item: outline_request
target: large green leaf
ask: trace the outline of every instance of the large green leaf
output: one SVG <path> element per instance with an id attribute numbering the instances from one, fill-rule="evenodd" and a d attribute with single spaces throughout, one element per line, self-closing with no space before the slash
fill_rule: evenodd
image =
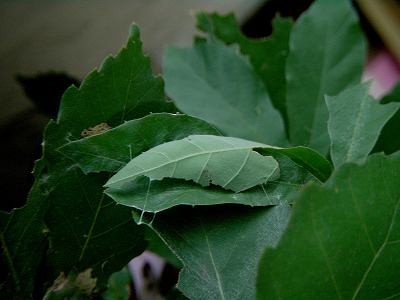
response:
<path id="1" fill-rule="evenodd" d="M 365 42 L 361 31 L 357 23 L 357 18 L 349 0 L 332 1 L 328 0 L 318 0 L 299 18 L 290 35 L 290 49 L 286 64 L 287 94 L 287 111 L 288 115 L 290 140 L 293 145 L 302 145 L 311 147 L 325 156 L 328 152 L 330 142 L 327 129 L 328 111 L 324 99 L 324 95 L 334 96 L 344 89 L 355 84 L 359 83 L 364 63 L 365 52 Z"/>
<path id="2" fill-rule="evenodd" d="M 314 184 L 308 185 L 294 205 L 291 218 L 284 235 L 275 249 L 267 248 L 261 260 L 257 282 L 258 290 L 258 299 L 325 299 L 329 298 L 352 299 L 382 299 L 397 298 L 400 294 L 400 221 L 400 153 L 387 157 L 379 153 L 369 157 L 364 164 L 347 163 L 340 166 L 335 173 L 323 186 Z"/>
<path id="3" fill-rule="evenodd" d="M 116 172 L 127 164 L 131 159 L 148 150 L 160 144 L 171 141 L 184 138 L 191 134 L 209 134 L 218 135 L 219 133 L 214 127 L 202 120 L 182 114 L 174 114 L 160 113 L 146 116 L 142 118 L 128 121 L 117 127 L 100 134 L 68 143 L 59 149 L 61 153 L 67 156 L 76 162 L 85 173 L 105 171 Z"/>
<path id="4" fill-rule="evenodd" d="M 364 83 L 343 91 L 338 96 L 326 97 L 326 101 L 329 113 L 328 130 L 331 141 L 331 157 L 335 167 L 346 162 L 364 160 L 368 155 L 374 146 L 384 125 L 395 113 L 398 109 L 400 105 L 396 103 L 381 105 L 372 97 L 368 95 L 369 83 Z"/>
<path id="5" fill-rule="evenodd" d="M 55 282 L 47 296 L 59 298 L 72 287 L 77 288 L 74 280 L 82 275 L 91 277 L 90 281 L 95 284 L 89 293 L 97 294 L 106 287 L 108 278 L 111 274 L 120 269 L 133 257 L 140 254 L 146 247 L 143 228 L 137 226 L 131 218 L 130 209 L 117 204 L 103 193 L 103 185 L 109 178 L 108 174 L 101 173 L 85 175 L 75 162 L 60 153 L 57 149 L 70 142 L 82 138 L 83 131 L 101 123 L 115 127 L 129 119 L 142 117 L 150 112 L 169 111 L 177 112 L 173 105 L 165 100 L 162 79 L 152 74 L 149 58 L 142 53 L 138 27 L 134 24 L 131 28 L 131 35 L 125 47 L 114 57 L 107 58 L 99 69 L 90 73 L 83 82 L 80 88 L 70 87 L 63 96 L 57 123 L 51 121 L 44 132 L 43 158 L 36 164 L 35 173 L 36 185 L 41 189 L 29 198 L 29 202 L 40 201 L 46 204 L 48 209 L 42 213 L 48 234 L 49 248 L 44 262 L 45 274 L 49 283 L 43 287 L 47 287 Z M 23 242 L 26 246 L 39 240 L 35 234 L 24 236 Z M 58 284 L 67 282 L 65 291 Z M 29 255 L 25 262 L 23 257 L 20 264 L 28 263 Z M 41 223 L 37 222 L 36 226 L 41 230 Z M 33 275 L 37 270 L 32 270 Z"/>
<path id="6" fill-rule="evenodd" d="M 209 42 L 202 41 L 198 42 L 191 48 L 185 48 L 167 47 L 164 56 L 163 67 L 166 84 L 166 92 L 172 97 L 178 108 L 187 113 L 211 123 L 227 135 L 265 143 L 272 145 L 287 146 L 283 121 L 279 113 L 272 105 L 262 81 L 245 57 L 239 53 L 238 48 L 234 46 L 226 46 L 219 42 L 213 40 Z"/>
<path id="7" fill-rule="evenodd" d="M 279 166 L 275 159 L 269 156 L 263 156 L 252 150 L 252 148 L 264 146 L 262 144 L 235 138 L 207 135 L 194 135 L 187 138 L 162 144 L 153 148 L 131 160 L 127 165 L 106 182 L 105 186 L 112 188 L 122 188 L 127 183 L 141 176 L 145 176 L 153 180 L 161 180 L 166 177 L 191 180 L 204 186 L 217 185 L 232 191 L 239 192 L 275 179 L 279 178 Z"/>
<path id="8" fill-rule="evenodd" d="M 51 233 L 49 237 L 49 248 L 46 265 L 49 279 L 54 280 L 62 275 L 71 280 L 83 272 L 90 271 L 89 274 L 97 281 L 93 293 L 98 292 L 106 286 L 109 276 L 116 271 L 121 269 L 129 260 L 143 251 L 146 246 L 143 229 L 131 221 L 129 209 L 117 205 L 104 194 L 102 187 L 109 177 L 106 173 L 85 175 L 76 163 L 56 150 L 71 141 L 82 138 L 82 131 L 86 128 L 104 122 L 112 126 L 117 126 L 129 118 L 140 117 L 149 112 L 149 105 L 153 111 L 165 110 L 169 105 L 164 99 L 162 79 L 152 75 L 150 60 L 141 53 L 141 43 L 138 29 L 134 24 L 131 29 L 131 35 L 125 47 L 114 57 L 106 59 L 101 68 L 90 73 L 83 82 L 80 88 L 71 87 L 63 96 L 58 123 L 51 122 L 46 129 L 44 136 L 44 154 L 41 169 L 36 172 L 44 191 L 43 200 L 51 203 L 45 218 L 45 222 Z M 60 298 L 64 291 L 53 285 Z"/>
<path id="9" fill-rule="evenodd" d="M 264 83 L 271 98 L 272 103 L 280 112 L 285 121 L 287 121 L 286 110 L 286 95 L 285 63 L 288 54 L 289 42 L 289 37 L 292 26 L 291 20 L 278 17 L 273 20 L 274 33 L 266 39 L 251 39 L 242 34 L 240 27 L 233 13 L 222 16 L 216 13 L 207 13 L 201 12 L 196 15 L 197 23 L 197 27 L 204 31 L 209 31 L 209 34 L 213 34 L 219 39 L 228 44 L 235 43 L 239 45 L 242 53 L 249 56 L 251 62 L 255 69 L 260 75 Z"/>
<path id="10" fill-rule="evenodd" d="M 379 152 L 383 151 L 387 154 L 390 154 L 400 150 L 400 141 L 399 137 L 400 127 L 400 110 L 397 111 L 392 117 L 385 125 L 382 130 L 378 140 L 372 152 Z M 400 102 L 400 83 L 395 86 L 391 92 L 381 99 L 380 103 L 385 105 L 385 104 L 393 102 Z"/>
<path id="11" fill-rule="evenodd" d="M 211 207 L 191 207 L 187 206 L 175 208 L 155 215 L 147 215 L 143 216 L 139 213 L 135 213 L 136 220 L 147 224 L 154 229 L 182 261 L 184 266 L 179 278 L 178 287 L 189 299 L 255 299 L 256 265 L 264 245 L 274 246 L 276 245 L 285 227 L 290 212 L 288 204 L 277 206 L 252 208 L 248 206 L 232 205 L 222 205 Z"/>

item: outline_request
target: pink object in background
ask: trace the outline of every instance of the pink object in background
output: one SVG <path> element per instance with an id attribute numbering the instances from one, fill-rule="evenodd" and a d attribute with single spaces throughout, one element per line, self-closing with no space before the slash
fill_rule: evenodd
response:
<path id="1" fill-rule="evenodd" d="M 400 65 L 396 61 L 389 51 L 385 50 L 380 52 L 367 64 L 363 77 L 363 81 L 372 80 L 372 84 L 370 90 L 370 94 L 376 98 L 379 99 L 386 94 L 392 90 L 392 89 L 400 79 Z"/>

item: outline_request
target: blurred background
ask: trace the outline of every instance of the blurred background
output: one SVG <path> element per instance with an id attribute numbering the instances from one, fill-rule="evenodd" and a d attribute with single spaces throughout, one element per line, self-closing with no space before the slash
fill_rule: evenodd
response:
<path id="1" fill-rule="evenodd" d="M 56 118 L 59 101 L 64 90 L 73 83 L 77 85 L 94 68 L 100 66 L 102 61 L 110 54 L 116 54 L 127 39 L 129 26 L 133 22 L 137 23 L 141 30 L 144 52 L 150 55 L 155 73 L 161 73 L 161 64 L 163 48 L 166 44 L 190 45 L 196 31 L 193 12 L 201 10 L 223 13 L 234 12 L 242 26 L 242 30 L 247 36 L 255 38 L 268 36 L 271 32 L 271 20 L 277 14 L 295 19 L 314 1 L 310 0 L 222 0 L 218 1 L 204 0 L 200 1 L 190 0 L 92 0 L 46 1 L 42 0 L 20 1 L 0 1 L 0 189 L 2 193 L 0 204 L 0 209 L 9 211 L 14 207 L 19 207 L 23 205 L 33 181 L 32 171 L 34 160 L 41 156 L 41 145 L 43 129 L 50 118 Z M 369 52 L 364 79 L 374 79 L 370 92 L 378 99 L 393 88 L 400 77 L 400 0 L 358 0 L 352 2 L 358 11 L 362 27 L 368 38 Z M 139 274 L 148 261 L 154 262 L 157 258 L 142 257 L 136 259 L 130 268 L 139 268 L 133 273 Z M 163 263 L 159 262 L 152 266 L 153 271 Z M 164 268 L 160 268 L 156 275 L 160 276 Z"/>

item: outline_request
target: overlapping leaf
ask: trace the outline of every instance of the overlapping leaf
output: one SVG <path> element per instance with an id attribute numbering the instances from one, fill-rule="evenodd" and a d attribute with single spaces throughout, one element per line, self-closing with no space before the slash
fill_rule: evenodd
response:
<path id="1" fill-rule="evenodd" d="M 280 177 L 269 181 L 265 184 L 255 186 L 247 190 L 236 193 L 216 187 L 204 188 L 195 183 L 182 180 L 165 178 L 161 180 L 152 180 L 144 176 L 138 176 L 134 179 L 130 179 L 119 188 L 109 188 L 105 191 L 118 203 L 151 212 L 158 212 L 174 206 L 185 204 L 190 205 L 208 205 L 228 203 L 244 204 L 254 206 L 276 205 L 282 203 L 291 203 L 299 190 L 308 180 L 325 181 L 331 171 L 330 163 L 316 152 L 308 148 L 301 147 L 289 148 L 282 148 L 272 147 L 257 143 L 251 142 L 246 146 L 259 146 L 253 150 L 264 155 L 273 157 L 279 163 Z M 228 160 L 225 164 L 215 166 L 217 171 L 225 176 L 226 169 L 236 165 Z M 180 162 L 195 175 L 199 173 L 193 168 L 191 163 L 184 160 Z M 236 140 L 231 138 L 219 137 L 219 139 Z M 207 171 L 208 181 L 212 173 Z M 128 169 L 126 175 L 132 175 Z M 182 147 L 179 151 L 186 151 Z"/>
<path id="2" fill-rule="evenodd" d="M 75 161 L 85 173 L 107 171 L 112 172 L 116 172 L 126 165 L 131 159 L 148 150 L 160 144 L 167 142 L 184 138 L 191 134 L 209 134 L 218 135 L 219 133 L 213 126 L 199 119 L 185 115 L 179 114 L 158 113 L 146 116 L 142 118 L 128 121 L 121 125 L 106 132 L 83 139 L 78 140 L 68 143 L 59 149 L 61 153 Z"/>
<path id="3" fill-rule="evenodd" d="M 327 0 L 317 1 L 299 18 L 290 35 L 290 49 L 286 64 L 287 94 L 287 108 L 290 140 L 293 145 L 303 145 L 313 148 L 323 155 L 327 155 L 330 142 L 327 129 L 328 111 L 324 99 L 324 95 L 334 96 L 344 89 L 360 82 L 365 54 L 365 42 L 361 31 L 357 23 L 357 17 L 348 0 L 333 1 Z"/>
<path id="4" fill-rule="evenodd" d="M 256 265 L 262 249 L 265 245 L 272 246 L 276 245 L 285 227 L 290 211 L 289 205 L 285 204 L 281 206 L 252 208 L 248 206 L 232 205 L 220 205 L 212 207 L 195 207 L 183 206 L 153 215 L 135 213 L 135 219 L 140 223 L 145 223 L 151 226 L 164 240 L 183 263 L 184 267 L 179 277 L 178 287 L 189 299 L 255 299 Z"/>
<path id="5" fill-rule="evenodd" d="M 381 130 L 389 119 L 395 114 L 399 107 L 399 104 L 393 103 L 385 105 L 381 105 L 374 99 L 368 95 L 369 83 L 364 83 L 343 91 L 339 95 L 331 97 L 326 97 L 326 101 L 329 113 L 328 130 L 331 141 L 331 155 L 334 165 L 337 166 L 345 162 L 364 160 L 368 155 L 374 146 L 380 134 Z"/>
<path id="6" fill-rule="evenodd" d="M 232 191 L 239 192 L 275 179 L 279 178 L 279 166 L 274 158 L 261 155 L 251 149 L 264 146 L 262 144 L 235 138 L 206 135 L 194 135 L 187 138 L 159 145 L 140 155 L 131 161 L 105 184 L 106 187 L 121 189 L 127 183 L 141 176 L 145 176 L 153 180 L 161 180 L 165 177 L 191 180 L 204 186 L 217 185 Z"/>
<path id="7" fill-rule="evenodd" d="M 254 68 L 260 75 L 266 87 L 274 107 L 279 110 L 287 127 L 286 104 L 286 95 L 285 64 L 288 53 L 289 43 L 289 37 L 292 26 L 291 20 L 278 17 L 273 20 L 274 33 L 269 37 L 264 39 L 251 39 L 242 34 L 239 24 L 232 13 L 222 16 L 216 13 L 207 13 L 201 12 L 196 15 L 197 23 L 197 27 L 204 31 L 207 31 L 210 35 L 214 35 L 219 39 L 228 44 L 234 43 L 239 45 L 242 53 L 248 56 Z"/>
<path id="8" fill-rule="evenodd" d="M 209 42 L 199 41 L 191 48 L 184 48 L 168 47 L 165 52 L 163 62 L 164 77 L 166 82 L 166 91 L 180 109 L 184 112 L 207 121 L 214 125 L 226 135 L 265 143 L 272 145 L 283 146 L 287 145 L 283 120 L 280 114 L 272 105 L 263 83 L 259 76 L 244 56 L 240 54 L 237 47 L 224 45 L 214 40 Z"/>
<path id="9" fill-rule="evenodd" d="M 369 157 L 363 165 L 348 163 L 340 166 L 334 176 L 323 186 L 311 184 L 304 189 L 299 199 L 295 202 L 291 218 L 284 235 L 275 249 L 269 248 L 264 252 L 259 268 L 257 299 L 292 299 L 300 297 L 306 299 L 334 298 L 351 299 L 386 299 L 398 297 L 400 293 L 399 279 L 400 275 L 400 179 L 400 154 L 396 153 L 389 157 L 379 154 Z"/>
<path id="10" fill-rule="evenodd" d="M 45 221 L 50 231 L 47 263 L 49 279 L 53 280 L 63 272 L 66 276 L 71 272 L 79 272 L 90 268 L 97 283 L 96 291 L 106 286 L 109 275 L 123 267 L 129 260 L 143 251 L 146 245 L 143 228 L 137 227 L 130 217 L 130 211 L 112 202 L 103 192 L 102 185 L 108 180 L 108 175 L 104 174 L 85 175 L 74 161 L 60 154 L 57 149 L 71 141 L 82 138 L 81 134 L 84 129 L 103 122 L 113 126 L 119 125 L 126 119 L 140 117 L 149 113 L 150 105 L 153 112 L 168 109 L 173 106 L 165 101 L 162 79 L 152 74 L 149 58 L 142 54 L 138 27 L 134 24 L 131 28 L 131 35 L 126 45 L 117 56 L 106 59 L 99 70 L 95 70 L 86 77 L 79 89 L 72 87 L 63 95 L 59 114 L 58 123 L 51 122 L 46 129 L 44 137 L 44 155 L 40 169 L 35 173 L 45 193 L 40 201 L 50 201 L 50 206 Z M 128 238 L 126 231 L 131 233 Z"/>

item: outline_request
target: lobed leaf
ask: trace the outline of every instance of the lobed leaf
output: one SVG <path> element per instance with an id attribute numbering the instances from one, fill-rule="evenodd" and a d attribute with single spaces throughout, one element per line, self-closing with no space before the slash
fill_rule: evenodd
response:
<path id="1" fill-rule="evenodd" d="M 369 83 L 363 83 L 343 91 L 339 95 L 331 97 L 327 96 L 326 101 L 329 113 L 328 130 L 331 141 L 331 157 L 335 166 L 351 161 L 365 160 L 368 155 L 374 146 L 378 138 L 383 127 L 399 108 L 399 104 L 394 103 L 385 105 L 381 105 L 372 97 L 368 95 Z"/>
<path id="2" fill-rule="evenodd" d="M 400 293 L 398 282 L 400 274 L 400 221 L 400 154 L 396 153 L 388 157 L 378 154 L 370 156 L 364 164 L 346 163 L 340 166 L 332 177 L 323 185 L 310 184 L 303 191 L 293 207 L 292 215 L 285 232 L 276 248 L 267 247 L 260 262 L 257 283 L 257 299 L 275 298 L 286 299 L 300 298 L 305 299 L 332 298 L 353 299 L 386 299 L 397 297 Z"/>
<path id="3" fill-rule="evenodd" d="M 51 121 L 44 132 L 43 156 L 34 169 L 36 192 L 30 195 L 28 202 L 36 208 L 37 202 L 46 203 L 46 210 L 35 214 L 42 216 L 48 235 L 48 251 L 41 253 L 46 270 L 43 278 L 38 278 L 37 284 L 45 289 L 62 275 L 66 278 L 72 278 L 88 269 L 96 284 L 91 297 L 106 287 L 109 275 L 121 269 L 128 261 L 145 249 L 144 229 L 136 225 L 131 218 L 130 209 L 118 205 L 103 193 L 103 184 L 108 180 L 108 175 L 103 173 L 85 175 L 75 162 L 61 154 L 57 149 L 74 140 L 81 139 L 83 130 L 102 123 L 115 127 L 128 119 L 141 117 L 153 111 L 176 111 L 175 107 L 165 99 L 162 78 L 153 76 L 149 58 L 142 53 L 138 27 L 134 24 L 131 28 L 131 35 L 125 47 L 114 57 L 107 58 L 99 69 L 90 73 L 79 88 L 71 87 L 65 92 L 62 99 L 57 123 Z M 43 241 L 35 234 L 25 234 L 22 239 L 23 247 L 29 247 Z M 30 255 L 21 258 L 20 265 L 32 265 L 31 274 L 36 274 L 35 265 L 32 264 Z M 37 232 L 42 231 L 42 221 L 32 225 Z M 27 294 L 32 293 L 31 281 L 26 283 Z M 32 212 L 28 206 L 21 209 L 20 214 Z M 16 269 L 17 276 L 25 276 L 22 269 Z M 16 227 L 25 226 L 24 220 L 19 220 Z M 39 246 L 32 246 L 32 249 L 40 249 L 44 245 Z M 19 234 L 14 229 L 10 234 Z"/>
<path id="4" fill-rule="evenodd" d="M 271 157 L 261 155 L 253 151 L 253 147 L 262 147 L 262 144 L 235 138 L 206 135 L 194 135 L 184 139 L 170 142 L 155 147 L 135 158 L 108 181 L 104 186 L 112 188 L 123 188 L 125 184 L 140 176 L 146 176 L 153 180 L 160 180 L 166 177 L 191 180 L 204 186 L 212 184 L 237 192 L 245 190 L 257 185 L 263 184 L 269 180 L 279 178 L 279 169 L 277 161 Z"/>
<path id="5" fill-rule="evenodd" d="M 356 14 L 349 1 L 345 0 L 335 1 L 321 0 L 313 3 L 311 7 L 299 18 L 290 35 L 290 49 L 286 64 L 287 96 L 287 107 L 290 142 L 294 145 L 303 145 L 314 149 L 325 156 L 328 154 L 330 141 L 327 128 L 328 112 L 324 99 L 324 95 L 334 96 L 344 89 L 360 82 L 365 56 L 365 40 L 357 22 Z"/>
<path id="6" fill-rule="evenodd" d="M 147 224 L 157 232 L 182 262 L 184 267 L 179 277 L 178 287 L 189 299 L 254 299 L 255 295 L 256 265 L 264 245 L 275 246 L 284 230 L 290 211 L 290 206 L 285 204 L 277 206 L 252 208 L 248 206 L 232 205 L 220 205 L 212 207 L 179 207 L 153 215 L 142 214 L 135 212 L 134 217 L 137 222 Z"/>
<path id="7" fill-rule="evenodd" d="M 56 150 L 60 145 L 61 138 L 66 134 L 58 124 L 50 122 L 45 131 L 45 140 L 44 157 L 46 164 L 39 174 L 39 184 L 45 193 L 40 196 L 40 201 L 47 202 L 49 206 L 44 218 L 44 222 L 50 232 L 48 236 L 49 248 L 46 254 L 46 271 L 49 283 L 55 281 L 62 273 L 70 281 L 77 273 L 91 269 L 91 275 L 97 284 L 92 292 L 97 293 L 106 287 L 110 275 L 120 269 L 134 257 L 142 253 L 145 249 L 147 244 L 144 238 L 144 229 L 132 222 L 130 210 L 118 205 L 103 193 L 102 185 L 110 177 L 105 173 L 85 175 L 75 163 L 62 155 Z M 127 237 L 126 232 L 130 232 L 131 236 Z"/>

